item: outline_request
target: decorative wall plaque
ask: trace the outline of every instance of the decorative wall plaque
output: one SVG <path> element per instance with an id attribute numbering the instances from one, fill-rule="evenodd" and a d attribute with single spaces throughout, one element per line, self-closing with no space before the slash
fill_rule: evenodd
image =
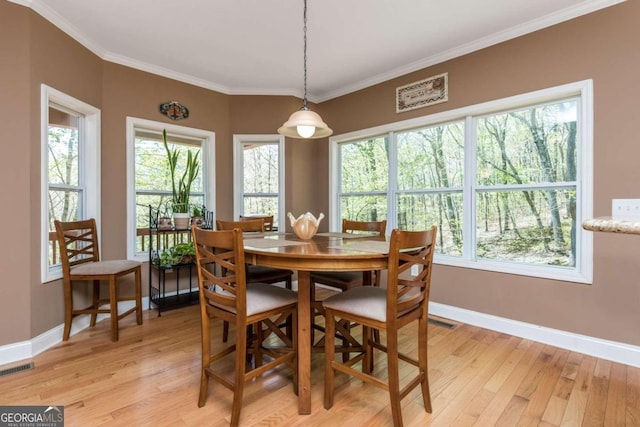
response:
<path id="1" fill-rule="evenodd" d="M 165 103 L 161 103 L 159 109 L 161 113 L 167 117 L 172 120 L 180 120 L 188 118 L 189 114 L 189 110 L 183 105 L 176 101 L 170 101 Z"/>
<path id="2" fill-rule="evenodd" d="M 396 112 L 399 113 L 434 104 L 445 102 L 448 100 L 448 72 L 396 88 Z"/>

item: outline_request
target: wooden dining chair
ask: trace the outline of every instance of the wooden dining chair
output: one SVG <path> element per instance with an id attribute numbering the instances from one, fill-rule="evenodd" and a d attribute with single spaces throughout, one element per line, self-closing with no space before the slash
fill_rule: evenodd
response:
<path id="1" fill-rule="evenodd" d="M 287 289 L 292 289 L 292 283 L 293 271 L 289 270 L 252 265 L 247 265 L 247 278 L 248 282 L 258 282 L 271 284 L 284 282 Z M 216 228 L 219 230 L 229 230 L 238 228 L 245 232 L 266 232 L 264 218 L 258 219 L 247 219 L 240 221 L 230 221 L 216 220 Z"/>
<path id="2" fill-rule="evenodd" d="M 198 407 L 204 406 L 207 399 L 209 379 L 213 379 L 234 392 L 231 414 L 231 426 L 238 426 L 245 383 L 283 363 L 289 364 L 293 371 L 294 391 L 297 395 L 297 327 L 297 294 L 288 289 L 257 283 L 247 283 L 242 231 L 238 229 L 227 231 L 213 231 L 192 227 L 199 281 L 202 359 L 200 389 Z M 214 317 L 235 324 L 235 342 L 218 351 L 213 351 L 211 339 L 211 321 Z M 233 380 L 227 379 L 228 364 L 224 365 L 223 358 L 235 352 Z M 288 318 L 294 323 L 292 337 L 288 336 L 277 326 Z M 255 358 L 255 369 L 248 370 L 246 360 L 249 352 Z M 255 324 L 256 338 L 248 340 L 247 332 Z M 283 344 L 278 347 L 266 345 L 278 340 Z M 264 330 L 278 338 L 265 341 L 267 335 Z M 264 356 L 271 359 L 263 363 Z"/>
<path id="3" fill-rule="evenodd" d="M 259 283 L 272 284 L 284 282 L 286 289 L 292 289 L 293 270 L 282 269 L 246 264 L 246 270 L 247 281 L 250 283 L 258 282 Z M 217 230 L 232 230 L 237 228 L 245 232 L 265 232 L 265 223 L 263 218 L 257 219 L 247 219 L 240 221 L 232 221 L 216 220 L 216 226 Z M 228 323 L 223 322 L 223 341 L 226 342 L 228 338 Z"/>
<path id="4" fill-rule="evenodd" d="M 267 232 L 273 231 L 274 225 L 274 216 L 272 215 L 262 215 L 242 216 L 243 215 L 239 216 L 240 221 L 251 221 L 256 219 L 260 219 L 263 221 L 264 225 L 264 231 Z"/>
<path id="5" fill-rule="evenodd" d="M 138 326 L 143 323 L 142 314 L 141 289 L 141 263 L 133 260 L 100 260 L 97 230 L 95 219 L 91 219 L 69 222 L 54 221 L 59 248 L 63 277 L 65 313 L 65 321 L 63 338 L 66 342 L 69 338 L 73 318 L 81 314 L 91 314 L 90 326 L 95 326 L 97 315 L 101 313 L 110 313 L 111 333 L 111 341 L 118 341 L 119 337 L 118 321 L 135 311 Z M 73 287 L 74 282 L 92 283 L 93 292 L 91 305 L 81 309 L 74 308 Z M 120 294 L 121 277 L 134 273 L 134 295 L 125 297 Z M 128 309 L 119 314 L 118 303 L 124 301 L 135 301 L 134 307 Z M 100 296 L 102 280 L 108 282 L 109 296 L 104 298 Z M 101 308 L 107 303 L 109 308 Z"/>
<path id="6" fill-rule="evenodd" d="M 366 271 L 344 272 L 320 271 L 311 273 L 311 297 L 313 313 L 313 318 L 324 314 L 321 301 L 316 300 L 315 294 L 316 283 L 336 290 L 343 291 L 365 285 L 379 285 L 380 280 L 380 276 L 378 272 Z M 354 221 L 342 219 L 342 233 L 365 234 L 381 237 L 385 236 L 387 221 Z M 315 323 L 312 318 L 312 331 L 318 330 L 324 331 L 323 327 Z M 322 345 L 321 339 L 316 345 Z"/>
<path id="7" fill-rule="evenodd" d="M 342 334 L 350 334 L 353 330 L 347 331 L 338 320 L 345 320 L 348 324 L 354 322 L 362 326 L 361 346 L 353 346 L 346 362 L 335 361 L 335 339 L 325 339 L 325 379 L 324 408 L 331 409 L 334 401 L 334 377 L 336 370 L 382 388 L 389 392 L 393 422 L 396 427 L 402 426 L 401 401 L 416 386 L 421 385 L 424 408 L 428 413 L 432 411 L 428 377 L 427 350 L 428 306 L 433 257 L 437 230 L 435 226 L 425 231 L 407 231 L 393 230 L 390 239 L 388 270 L 386 288 L 369 286 L 354 288 L 327 298 L 323 303 L 326 317 L 326 336 L 333 336 L 338 328 Z M 418 321 L 418 359 L 399 352 L 399 330 L 414 321 Z M 386 374 L 386 382 L 374 375 L 370 362 L 374 350 L 381 350 L 387 354 Z M 410 380 L 403 369 L 403 381 L 406 385 L 400 389 L 400 360 L 418 368 L 416 374 Z M 386 345 L 373 341 L 372 329 L 386 331 Z M 361 372 L 353 366 L 361 360 Z M 355 339 L 351 333 L 349 343 Z"/>

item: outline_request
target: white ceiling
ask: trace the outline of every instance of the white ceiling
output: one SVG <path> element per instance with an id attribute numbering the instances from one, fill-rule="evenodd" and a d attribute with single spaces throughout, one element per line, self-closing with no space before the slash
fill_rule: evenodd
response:
<path id="1" fill-rule="evenodd" d="M 262 94 L 303 96 L 303 0 L 9 0 L 33 9 L 105 60 L 129 66 L 229 94 Z M 573 18 L 625 0 L 308 0 L 308 99 L 314 102 L 320 102 Z"/>

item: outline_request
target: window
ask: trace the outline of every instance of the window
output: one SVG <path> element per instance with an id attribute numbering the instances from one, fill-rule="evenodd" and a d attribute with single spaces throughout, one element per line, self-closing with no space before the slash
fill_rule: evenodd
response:
<path id="1" fill-rule="evenodd" d="M 43 283 L 61 278 L 60 255 L 55 234 L 54 220 L 70 221 L 94 217 L 99 224 L 99 131 L 100 111 L 93 107 L 43 84 L 41 90 L 42 142 L 41 146 L 42 182 L 42 191 L 41 202 L 43 207 L 42 222 L 42 262 L 41 275 Z"/>
<path id="2" fill-rule="evenodd" d="M 166 129 L 168 148 L 178 151 L 178 162 L 175 175 L 181 176 L 185 169 L 188 152 L 198 155 L 200 166 L 198 174 L 191 187 L 189 204 L 191 208 L 205 206 L 207 210 L 214 211 L 215 191 L 213 170 L 214 166 L 214 133 L 202 130 L 133 118 L 127 118 L 128 147 L 127 152 L 128 184 L 128 256 L 144 259 L 149 255 L 146 253 L 147 243 L 145 239 L 149 225 L 150 206 L 154 213 L 171 216 L 172 183 L 162 133 Z"/>
<path id="3" fill-rule="evenodd" d="M 580 228 L 582 219 L 591 216 L 592 190 L 592 83 L 585 81 L 377 128 L 331 138 L 332 194 L 336 188 L 337 197 L 331 200 L 330 228 L 338 229 L 341 217 L 357 220 L 387 219 L 389 227 L 410 230 L 425 229 L 434 223 L 439 229 L 436 262 L 453 265 L 588 283 L 591 279 L 592 237 Z"/>
<path id="4" fill-rule="evenodd" d="M 397 134 L 397 200 L 396 205 L 397 227 L 406 230 L 424 230 L 434 224 L 438 226 L 439 252 L 452 255 L 461 255 L 463 250 L 462 217 L 464 174 L 464 121 L 456 121 L 452 123 L 439 124 Z"/>
<path id="5" fill-rule="evenodd" d="M 284 165 L 284 137 L 279 135 L 234 135 L 234 216 L 269 215 L 274 215 L 274 228 L 284 221 L 284 199 L 283 195 L 284 183 L 284 172 L 281 166 Z"/>
<path id="6" fill-rule="evenodd" d="M 341 175 L 340 204 L 341 216 L 356 221 L 375 221 L 387 218 L 387 197 L 389 174 L 388 141 L 387 137 L 379 137 L 351 143 L 340 144 L 340 158 L 343 166 Z M 357 168 L 349 167 L 358 164 Z"/>

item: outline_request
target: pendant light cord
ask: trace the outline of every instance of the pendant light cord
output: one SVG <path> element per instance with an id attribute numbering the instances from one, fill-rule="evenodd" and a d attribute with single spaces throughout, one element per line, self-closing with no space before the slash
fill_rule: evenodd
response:
<path id="1" fill-rule="evenodd" d="M 303 61 L 304 63 L 304 91 L 303 106 L 303 110 L 308 110 L 307 99 L 307 0 L 304 0 L 303 19 L 304 49 Z"/>

